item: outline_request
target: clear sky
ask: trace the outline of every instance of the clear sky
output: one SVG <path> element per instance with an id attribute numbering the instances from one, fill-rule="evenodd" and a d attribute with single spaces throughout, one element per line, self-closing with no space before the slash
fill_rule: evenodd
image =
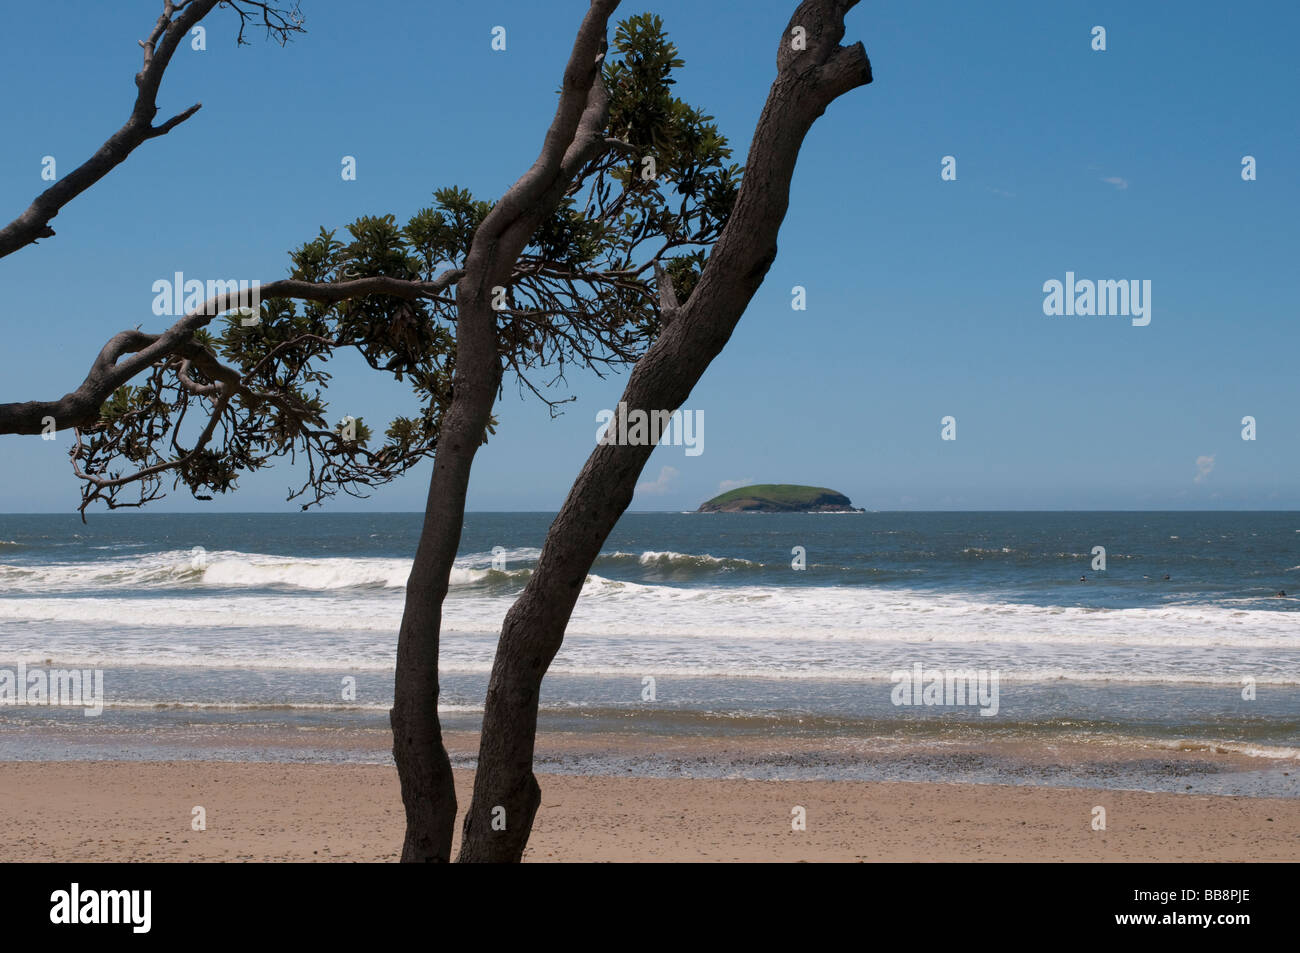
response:
<path id="1" fill-rule="evenodd" d="M 848 39 L 865 41 L 876 82 L 842 97 L 816 124 L 801 156 L 777 260 L 732 339 L 685 406 L 704 415 L 704 453 L 659 447 L 632 508 L 687 510 L 739 480 L 829 485 L 870 509 L 1297 508 L 1300 504 L 1300 333 L 1297 329 L 1300 5 L 1282 1 L 1231 8 L 1220 3 L 867 0 L 850 14 Z M 206 52 L 181 47 L 163 82 L 160 120 L 201 100 L 202 111 L 167 136 L 149 143 L 53 221 L 58 236 L 0 261 L 0 400 L 52 399 L 77 386 L 104 340 L 123 327 L 164 328 L 151 311 L 153 281 L 173 275 L 273 279 L 285 275 L 290 247 L 363 214 L 411 215 L 442 185 L 464 185 L 483 198 L 497 197 L 536 157 L 584 1 L 356 2 L 301 0 L 308 32 L 283 49 L 254 34 L 252 45 L 236 49 L 231 10 L 209 15 Z M 0 45 L 0 219 L 14 218 L 42 188 L 41 157 L 54 155 L 61 175 L 82 162 L 129 114 L 143 39 L 162 0 L 9 4 Z M 775 45 L 795 0 L 625 0 L 619 15 L 658 11 L 685 59 L 680 94 L 713 112 L 742 159 L 774 70 Z M 554 510 L 594 444 L 597 411 L 615 405 L 625 379 L 570 378 L 574 401 L 557 421 L 509 383 L 497 411 L 502 427 L 474 464 L 470 510 Z M 0 436 L 0 512 L 73 511 L 79 499 L 63 433 L 57 441 Z M 1126 317 L 1044 315 L 1044 281 L 1083 278 L 1151 281 L 1151 324 L 1138 328 Z M 407 407 L 404 388 L 341 359 L 330 411 L 379 423 Z M 175 492 L 155 509 L 296 510 L 283 496 L 294 475 L 280 467 L 242 480 L 239 492 L 206 504 Z M 362 502 L 343 497 L 332 508 L 422 509 L 428 464 Z M 357 181 L 341 180 L 342 156 L 357 157 Z M 943 416 L 956 417 L 957 440 L 940 440 Z M 492 27 L 506 27 L 506 51 L 490 49 Z M 956 181 L 941 181 L 942 157 L 956 158 Z M 807 288 L 807 310 L 791 309 L 793 286 Z M 1257 418 L 1257 440 L 1241 439 L 1243 416 Z M 1256 157 L 1257 181 L 1242 181 L 1244 155 Z M 1106 27 L 1106 51 L 1092 50 L 1095 25 Z"/>

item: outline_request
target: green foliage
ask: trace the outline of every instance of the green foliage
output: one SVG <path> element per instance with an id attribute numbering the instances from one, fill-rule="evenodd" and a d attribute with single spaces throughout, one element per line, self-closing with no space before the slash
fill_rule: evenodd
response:
<path id="1" fill-rule="evenodd" d="M 289 497 L 308 496 L 308 506 L 340 491 L 356 494 L 393 478 L 435 452 L 443 413 L 452 398 L 457 310 L 453 287 L 413 299 L 377 294 L 336 303 L 266 298 L 256 324 L 247 325 L 234 313 L 192 337 L 205 360 L 168 359 L 155 367 L 145 385 L 123 387 L 109 399 L 76 456 L 87 480 L 82 507 L 97 498 L 117 507 L 120 488 L 136 478 L 142 483 L 141 503 L 160 495 L 161 473 L 130 477 L 130 470 L 170 471 L 200 499 L 235 488 L 239 474 L 260 469 L 278 457 L 307 458 L 308 477 Z M 656 14 L 633 15 L 618 24 L 602 76 L 611 98 L 606 136 L 624 143 L 590 161 L 555 208 L 536 229 L 514 269 L 497 329 L 503 365 L 527 388 L 555 407 L 543 391 L 563 381 L 566 364 L 575 364 L 597 371 L 635 361 L 659 332 L 658 296 L 652 282 L 654 261 L 663 261 L 681 302 L 688 300 L 732 207 L 742 172 L 712 117 L 674 95 L 675 73 L 685 64 Z M 447 269 L 462 268 L 491 204 L 454 185 L 434 191 L 432 203 L 400 223 L 395 214 L 364 215 L 347 226 L 345 236 L 324 228 L 290 254 L 290 277 L 313 283 L 336 283 L 382 275 L 408 282 L 432 282 Z M 354 349 L 372 368 L 410 386 L 418 412 L 391 420 L 377 449 L 371 429 L 358 421 L 356 442 L 341 441 L 338 427 L 327 423 L 328 361 L 340 347 Z M 238 374 L 238 386 L 211 380 L 201 370 L 218 364 Z M 642 176 L 646 156 L 654 158 L 655 177 Z M 215 415 L 210 440 L 199 436 Z M 534 383 L 533 374 L 544 369 L 547 378 Z"/>
<path id="2" fill-rule="evenodd" d="M 610 133 L 632 145 L 638 154 L 669 155 L 679 135 L 680 101 L 671 95 L 670 87 L 676 83 L 671 73 L 685 65 L 675 45 L 668 40 L 660 16 L 648 13 L 630 17 L 618 24 L 612 49 L 614 53 L 606 66 L 604 79 L 610 94 Z"/>
<path id="3" fill-rule="evenodd" d="M 129 414 L 140 411 L 148 406 L 151 401 L 148 388 L 123 385 L 115 390 L 110 397 L 100 409 L 100 426 L 110 425 L 123 419 Z"/>
<path id="4" fill-rule="evenodd" d="M 423 263 L 422 277 L 431 281 L 437 262 L 461 261 L 468 255 L 474 232 L 490 210 L 491 203 L 474 200 L 469 191 L 458 187 L 437 189 L 434 194 L 435 207 L 421 210 L 412 217 L 405 229 L 405 239 L 421 258 Z"/>
<path id="5" fill-rule="evenodd" d="M 619 178 L 626 189 L 639 192 L 661 192 L 667 182 L 682 203 L 676 214 L 666 211 L 656 219 L 655 226 L 665 235 L 687 238 L 692 228 L 703 235 L 715 236 L 729 214 L 739 187 L 741 167 L 727 162 L 733 154 L 712 117 L 673 95 L 674 71 L 685 64 L 664 31 L 661 17 L 647 13 L 628 18 L 618 25 L 613 48 L 617 56 L 606 65 L 605 81 L 610 93 L 610 134 L 627 142 L 632 148 L 632 161 Z M 653 157 L 657 176 L 648 182 L 642 175 L 642 159 Z M 668 195 L 661 196 L 666 207 Z"/>

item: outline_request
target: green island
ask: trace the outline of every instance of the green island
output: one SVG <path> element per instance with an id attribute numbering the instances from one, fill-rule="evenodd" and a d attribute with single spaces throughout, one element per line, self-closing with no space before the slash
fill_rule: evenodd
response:
<path id="1" fill-rule="evenodd" d="M 828 513 L 865 512 L 853 507 L 849 498 L 845 495 L 829 488 L 789 484 L 755 484 L 734 489 L 708 500 L 700 506 L 697 512 L 815 512 Z"/>

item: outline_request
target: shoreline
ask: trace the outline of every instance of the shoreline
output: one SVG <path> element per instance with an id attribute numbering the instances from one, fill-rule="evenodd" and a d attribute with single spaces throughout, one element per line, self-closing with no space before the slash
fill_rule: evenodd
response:
<path id="1" fill-rule="evenodd" d="M 603 777 L 543 774 L 541 804 L 525 861 L 950 861 L 1294 861 L 1300 858 L 1300 800 L 950 783 Z M 403 816 L 395 767 L 387 765 L 337 764 L 82 761 L 78 762 L 0 762 L 0 800 L 8 807 L 0 818 L 0 861 L 395 861 L 401 848 Z M 472 772 L 455 771 L 461 813 L 469 802 Z M 807 830 L 791 830 L 791 810 L 798 805 L 806 810 Z M 193 807 L 206 810 L 207 831 L 191 830 Z M 1091 829 L 1097 806 L 1106 808 L 1106 831 Z"/>
<path id="2" fill-rule="evenodd" d="M 1300 758 L 1257 756 L 1240 742 L 1055 735 L 1032 737 L 976 733 L 929 736 L 900 728 L 869 736 L 798 733 L 801 726 L 760 724 L 744 734 L 682 729 L 681 724 L 645 721 L 629 712 L 627 717 L 588 724 L 583 717 L 540 727 L 536 740 L 535 771 L 539 774 L 594 777 L 797 782 L 895 782 L 1143 792 L 1300 800 Z M 175 720 L 159 721 L 149 714 L 124 722 L 9 724 L 0 736 L 0 763 L 186 762 L 392 766 L 392 734 L 386 718 L 371 718 L 364 724 L 318 716 L 285 724 L 260 720 L 194 720 L 182 711 Z M 445 719 L 442 736 L 454 768 L 473 770 L 479 742 L 477 719 Z"/>

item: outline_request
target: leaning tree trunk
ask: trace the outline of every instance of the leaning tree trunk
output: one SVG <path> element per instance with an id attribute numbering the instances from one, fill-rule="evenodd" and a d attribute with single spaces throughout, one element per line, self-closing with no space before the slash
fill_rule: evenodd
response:
<path id="1" fill-rule="evenodd" d="M 629 410 L 678 409 L 726 342 L 776 256 L 778 231 L 788 206 L 790 184 L 799 149 L 813 123 L 836 97 L 871 81 L 870 64 L 861 43 L 842 48 L 845 14 L 858 0 L 806 0 L 797 9 L 782 38 L 777 57 L 778 72 L 755 132 L 737 201 L 697 287 L 680 308 L 663 272 L 659 279 L 666 329 L 635 367 L 622 398 Z M 632 500 L 634 487 L 654 447 L 599 445 L 589 458 L 548 533 L 533 576 L 505 618 L 488 690 L 472 802 L 465 819 L 459 861 L 520 861 L 540 800 L 540 788 L 532 771 L 540 685 L 558 648 L 589 569 L 615 524 Z"/>
<path id="2" fill-rule="evenodd" d="M 441 612 L 461 534 L 467 487 L 474 456 L 483 441 L 503 371 L 493 302 L 495 288 L 508 286 L 519 256 L 544 220 L 555 211 L 578 172 L 608 146 L 603 134 L 608 121 L 608 96 L 600 77 L 608 21 L 619 0 L 593 0 L 579 28 L 565 72 L 558 107 L 538 158 L 493 207 L 476 230 L 457 287 L 456 365 L 452 398 L 442 420 L 420 541 L 409 580 L 397 651 L 393 708 L 389 714 L 407 824 L 402 860 L 408 862 L 442 862 L 449 861 L 457 807 L 450 763 L 442 738 L 437 708 Z"/>
<path id="3" fill-rule="evenodd" d="M 500 378 L 499 362 L 495 376 L 456 374 L 453 401 L 444 414 L 419 544 L 407 585 L 404 612 L 398 642 L 393 707 L 389 715 L 407 823 L 402 855 L 403 862 L 449 862 L 457 808 L 451 765 L 442 738 L 437 708 L 439 693 L 438 665 L 441 607 L 460 540 L 470 469 L 490 416 Z"/>

